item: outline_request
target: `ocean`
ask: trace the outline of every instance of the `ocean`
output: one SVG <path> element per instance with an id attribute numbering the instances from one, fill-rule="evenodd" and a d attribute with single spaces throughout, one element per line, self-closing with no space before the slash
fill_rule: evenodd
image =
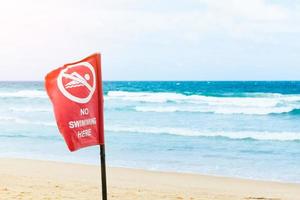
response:
<path id="1" fill-rule="evenodd" d="M 182 82 L 178 81 L 166 82 L 143 82 L 139 81 L 129 82 L 105 81 L 104 85 L 105 115 L 105 131 L 107 162 L 109 166 L 136 168 L 164 171 L 196 173 L 211 175 L 300 183 L 300 82 L 295 81 L 273 82 L 256 81 L 242 82 L 216 82 L 212 81 L 198 82 Z M 25 158 L 93 164 L 99 164 L 99 147 L 95 146 L 70 153 L 57 129 L 52 110 L 52 106 L 45 92 L 43 82 L 0 82 L 0 157 Z"/>

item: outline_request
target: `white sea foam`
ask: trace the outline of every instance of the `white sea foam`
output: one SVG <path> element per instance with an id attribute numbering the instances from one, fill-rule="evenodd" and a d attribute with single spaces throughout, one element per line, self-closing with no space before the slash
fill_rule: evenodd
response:
<path id="1" fill-rule="evenodd" d="M 183 128 L 163 127 L 129 127 L 111 126 L 106 127 L 106 131 L 117 132 L 126 132 L 137 133 L 160 134 L 166 134 L 182 136 L 191 136 L 214 137 L 218 137 L 216 136 L 224 137 L 232 139 L 247 139 L 264 140 L 268 140 L 289 141 L 300 140 L 300 132 L 276 132 L 242 131 L 215 131 L 217 132 L 209 131 L 201 131 Z"/>
<path id="2" fill-rule="evenodd" d="M 142 92 L 135 92 L 115 91 L 109 91 L 106 98 L 108 100 L 114 99 L 118 99 L 128 101 L 150 102 L 163 103 L 169 101 L 181 101 L 186 99 L 186 96 L 182 94 L 172 93 L 164 93 L 156 92 L 158 93 Z"/>
<path id="3" fill-rule="evenodd" d="M 282 101 L 287 102 L 291 102 L 300 101 L 300 95 L 285 95 L 270 93 L 263 93 L 266 95 L 259 94 L 261 95 L 250 97 L 219 97 L 199 95 L 187 95 L 176 93 L 170 93 L 158 92 L 154 93 L 150 92 L 136 92 L 114 91 L 109 91 L 106 99 L 109 100 L 116 99 L 130 101 L 153 102 L 178 102 L 176 103 L 184 102 L 200 104 L 217 105 L 228 105 L 251 106 L 258 106 L 262 107 L 269 106 L 275 106 Z"/>
<path id="4" fill-rule="evenodd" d="M 43 107 L 12 107 L 8 108 L 9 111 L 18 112 L 52 112 L 52 110 L 49 106 L 49 108 Z"/>
<path id="5" fill-rule="evenodd" d="M 0 98 L 3 97 L 8 97 L 25 98 L 47 98 L 47 95 L 45 91 L 35 90 L 19 90 L 21 91 L 9 92 L 0 92 Z"/>
<path id="6" fill-rule="evenodd" d="M 219 97 L 199 95 L 187 95 L 175 93 L 165 93 L 137 92 L 109 91 L 106 97 L 106 101 L 114 100 L 129 101 L 149 103 L 152 105 L 135 106 L 135 110 L 141 112 L 198 112 L 222 114 L 249 114 L 262 115 L 280 113 L 287 113 L 300 108 L 300 95 L 285 95 L 273 93 L 254 93 L 256 94 L 244 93 L 245 97 Z"/>
<path id="7" fill-rule="evenodd" d="M 16 117 L 4 116 L 0 116 L 0 124 L 2 123 L 6 124 L 10 122 L 14 123 L 15 124 L 23 124 L 34 125 L 51 126 L 56 126 L 55 122 L 44 121 L 30 120 L 25 119 Z"/>
<path id="8" fill-rule="evenodd" d="M 207 107 L 199 107 L 193 106 L 195 107 L 189 106 L 183 107 L 167 106 L 160 107 L 154 106 L 137 106 L 136 105 L 135 110 L 139 112 L 154 112 L 163 113 L 180 112 L 205 113 L 226 114 L 238 114 L 257 115 L 278 114 L 283 113 L 287 113 L 292 111 L 297 108 L 289 107 L 281 107 L 265 108 L 245 107 L 239 108 L 241 107 L 211 107 L 213 106 Z"/>

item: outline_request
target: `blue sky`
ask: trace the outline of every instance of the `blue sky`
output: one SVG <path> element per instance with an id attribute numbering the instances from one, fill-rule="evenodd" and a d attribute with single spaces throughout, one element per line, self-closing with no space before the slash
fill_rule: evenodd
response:
<path id="1" fill-rule="evenodd" d="M 103 55 L 103 79 L 108 80 L 300 80 L 300 1 L 258 0 L 191 0 L 183 1 L 175 0 L 171 1 L 121 0 L 108 1 L 90 0 L 83 1 L 77 0 L 64 0 L 40 1 L 36 0 L 24 1 L 11 0 L 2 2 L 0 10 L 0 54 L 2 62 L 0 66 L 0 80 L 42 80 L 47 72 L 65 63 L 78 60 L 96 51 L 100 51 Z"/>

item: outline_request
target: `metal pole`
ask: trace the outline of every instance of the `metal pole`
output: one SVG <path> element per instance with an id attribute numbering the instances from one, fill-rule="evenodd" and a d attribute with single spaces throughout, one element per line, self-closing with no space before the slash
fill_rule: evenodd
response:
<path id="1" fill-rule="evenodd" d="M 107 200 L 107 191 L 106 176 L 106 172 L 105 155 L 105 145 L 103 144 L 101 145 L 100 146 L 100 151 L 101 169 L 101 173 L 102 189 L 102 200 Z"/>
<path id="2" fill-rule="evenodd" d="M 98 55 L 97 64 L 98 64 L 96 70 L 98 71 L 97 74 L 98 74 L 97 79 L 99 91 L 98 90 L 99 108 L 98 106 L 99 112 L 98 110 L 99 117 L 98 130 L 100 134 L 103 134 L 103 142 L 104 140 L 104 122 L 103 103 L 103 96 L 102 85 L 101 80 L 102 82 L 101 63 L 101 56 L 100 54 L 96 54 Z M 106 172 L 105 153 L 105 147 L 104 143 L 102 144 L 100 144 L 100 154 L 101 168 L 101 172 L 102 192 L 102 200 L 107 200 L 107 191 Z"/>

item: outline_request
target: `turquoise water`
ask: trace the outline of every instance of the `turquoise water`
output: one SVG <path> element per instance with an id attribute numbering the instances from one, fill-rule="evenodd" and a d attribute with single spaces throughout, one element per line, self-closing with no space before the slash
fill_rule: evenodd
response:
<path id="1" fill-rule="evenodd" d="M 104 82 L 105 100 L 105 120 L 107 159 L 110 166 L 118 166 L 166 171 L 191 172 L 205 174 L 293 182 L 300 182 L 300 82 L 293 82 L 288 82 Z M 0 157 L 30 158 L 95 164 L 99 163 L 99 151 L 97 147 L 86 148 L 74 153 L 69 153 L 65 144 L 56 127 L 50 102 L 47 97 L 42 82 L 0 82 Z"/>

